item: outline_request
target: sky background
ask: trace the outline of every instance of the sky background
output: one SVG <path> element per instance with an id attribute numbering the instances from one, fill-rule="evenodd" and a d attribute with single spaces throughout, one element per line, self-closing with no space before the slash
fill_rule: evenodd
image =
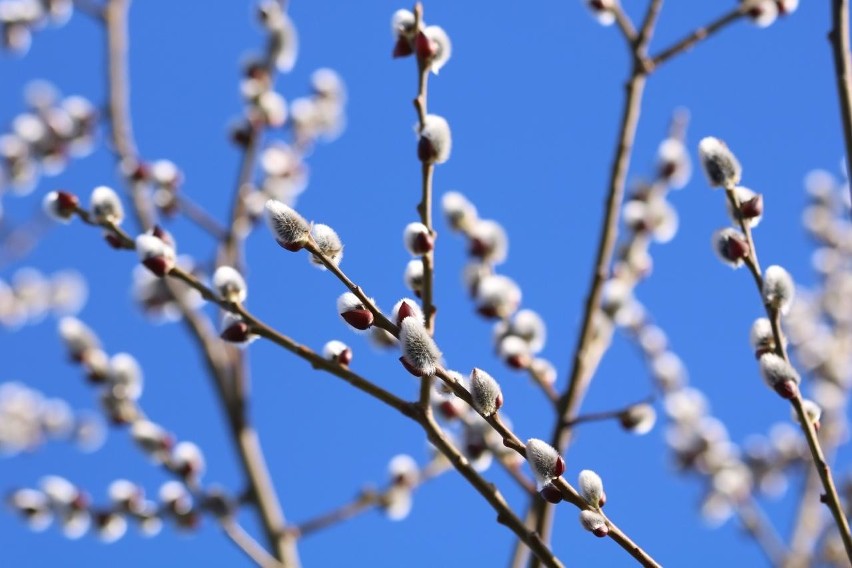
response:
<path id="1" fill-rule="evenodd" d="M 453 130 L 452 159 L 436 169 L 435 192 L 462 191 L 477 205 L 481 216 L 501 221 L 511 238 L 509 260 L 499 268 L 523 287 L 523 305 L 544 314 L 550 335 L 544 355 L 556 364 L 563 387 L 588 285 L 629 60 L 618 30 L 599 26 L 578 1 L 464 3 L 432 0 L 425 5 L 426 21 L 443 26 L 453 40 L 453 58 L 430 83 L 429 109 L 448 118 Z M 800 215 L 806 200 L 802 180 L 815 167 L 838 173 L 843 150 L 828 34 L 828 6 L 804 1 L 797 13 L 763 30 L 742 22 L 666 65 L 649 80 L 629 178 L 649 174 L 674 108 L 690 109 L 688 144 L 693 156 L 699 139 L 710 134 L 725 139 L 744 164 L 744 184 L 765 194 L 766 214 L 755 235 L 763 265 L 781 263 L 804 285 L 815 281 Z M 415 219 L 420 173 L 413 132 L 416 73 L 413 60 L 391 60 L 390 15 L 406 3 L 292 0 L 290 10 L 302 42 L 294 72 L 279 78 L 278 89 L 288 99 L 308 93 L 310 72 L 320 67 L 333 67 L 348 85 L 347 127 L 340 140 L 318 146 L 309 159 L 311 180 L 297 207 L 305 217 L 334 226 L 347 246 L 342 268 L 386 309 L 407 293 L 401 275 L 408 258 L 401 242 L 402 228 Z M 264 41 L 249 2 L 178 2 L 147 0 L 131 6 L 131 107 L 140 154 L 149 159 L 169 158 L 185 172 L 184 193 L 223 220 L 230 202 L 240 154 L 227 140 L 227 124 L 240 113 L 239 61 Z M 388 459 L 406 452 L 423 464 L 428 454 L 422 431 L 383 406 L 267 343 L 252 344 L 253 416 L 287 517 L 297 523 L 351 499 L 363 484 L 384 484 Z M 788 405 L 764 388 L 748 344 L 749 325 L 763 311 L 748 273 L 731 271 L 716 260 L 709 246 L 711 232 L 727 223 L 722 193 L 709 190 L 700 173 L 672 199 L 681 219 L 675 240 L 653 248 L 654 274 L 636 292 L 688 366 L 691 382 L 704 392 L 736 442 L 789 418 Z M 73 267 L 87 276 L 91 297 L 79 316 L 100 334 L 108 352 L 129 351 L 142 363 L 147 381 L 141 404 L 151 418 L 206 451 L 207 480 L 238 490 L 241 476 L 213 393 L 193 344 L 178 325 L 151 325 L 133 305 L 129 291 L 136 256 L 105 248 L 97 231 L 77 223 L 54 228 L 27 258 L 0 268 L 0 278 L 9 279 L 19 267 L 34 266 L 47 273 Z M 674 474 L 660 425 L 644 438 L 626 435 L 613 423 L 584 426 L 567 456 L 567 479 L 590 467 L 604 477 L 610 518 L 660 562 L 670 566 L 763 565 L 763 555 L 734 522 L 710 529 L 697 516 L 702 482 Z M 483 499 L 453 472 L 419 489 L 410 518 L 394 523 L 375 511 L 300 542 L 305 566 L 504 566 L 515 541 Z M 282 252 L 263 228 L 248 240 L 249 308 L 281 331 L 318 350 L 328 339 L 341 338 L 355 349 L 354 369 L 404 397 L 416 397 L 416 385 L 391 355 L 377 352 L 343 326 L 333 306 L 343 287 L 333 277 L 310 267 L 305 257 Z M 7 511 L 0 513 L 0 549 L 11 566 L 240 566 L 249 564 L 210 519 L 192 536 L 167 529 L 151 540 L 131 531 L 118 543 L 105 546 L 92 536 L 69 542 L 55 527 L 35 535 Z M 501 382 L 506 410 L 520 438 L 549 437 L 552 420 L 543 396 L 522 376 L 506 371 L 492 353 L 490 324 L 476 317 L 460 281 L 465 244 L 439 218 L 437 249 L 437 339 L 452 369 L 486 368 Z M 24 109 L 22 89 L 32 79 L 47 78 L 65 94 L 80 94 L 101 105 L 104 100 L 104 34 L 90 18 L 78 13 L 65 27 L 39 32 L 25 58 L 0 52 L 0 128 Z M 141 482 L 152 496 L 168 475 L 149 464 L 122 430 L 113 430 L 102 450 L 86 455 L 60 442 L 0 462 L 0 490 L 33 485 L 45 474 L 62 474 L 103 502 L 109 482 L 121 476 Z M 94 393 L 65 359 L 52 318 L 17 330 L 0 330 L 0 381 L 19 380 L 81 408 L 97 408 Z M 601 366 L 584 406 L 588 410 L 615 409 L 649 394 L 649 376 L 633 344 L 619 336 Z M 40 183 L 31 197 L 3 199 L 10 220 L 27 219 L 50 189 L 66 188 L 86 198 L 94 185 L 121 185 L 103 143 L 95 153 Z M 574 507 L 559 507 L 553 548 L 571 566 L 628 566 L 632 561 L 613 541 L 595 539 L 580 528 Z M 735 5 L 728 2 L 672 2 L 664 6 L 652 52 Z M 171 224 L 181 251 L 206 260 L 215 249 L 211 238 L 183 220 Z M 522 515 L 527 501 L 502 471 L 486 472 Z M 766 503 L 767 512 L 786 535 L 795 501 L 789 498 Z M 639 20 L 646 2 L 627 1 L 627 12 Z M 848 471 L 850 452 L 842 450 L 836 471 Z M 248 529 L 257 530 L 251 514 L 242 515 Z"/>

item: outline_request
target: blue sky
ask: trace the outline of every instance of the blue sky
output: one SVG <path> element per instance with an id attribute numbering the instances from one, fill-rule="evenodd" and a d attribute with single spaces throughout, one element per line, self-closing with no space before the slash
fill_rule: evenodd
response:
<path id="1" fill-rule="evenodd" d="M 435 194 L 460 190 L 510 234 L 510 258 L 500 269 L 523 287 L 523 304 L 546 317 L 550 338 L 543 354 L 557 365 L 563 386 L 585 298 L 629 61 L 617 29 L 599 27 L 579 2 L 473 4 L 436 0 L 426 3 L 426 21 L 443 26 L 453 40 L 453 58 L 430 83 L 429 109 L 448 118 L 454 135 L 452 158 L 436 170 Z M 838 173 L 843 150 L 829 44 L 828 7 L 806 1 L 795 14 L 764 30 L 741 22 L 668 64 L 649 79 L 629 178 L 648 174 L 674 108 L 690 109 L 688 144 L 694 160 L 698 140 L 710 134 L 726 140 L 744 165 L 744 184 L 765 194 L 766 216 L 755 234 L 762 261 L 784 265 L 805 286 L 816 281 L 800 217 L 806 200 L 802 180 L 815 167 Z M 402 228 L 415 219 L 420 177 L 412 128 L 416 74 L 412 60 L 392 60 L 389 18 L 403 4 L 380 2 L 293 1 L 289 10 L 302 38 L 298 65 L 276 83 L 287 99 L 307 94 L 310 74 L 318 67 L 333 67 L 348 85 L 347 126 L 340 140 L 318 146 L 308 160 L 312 178 L 297 207 L 306 217 L 335 227 L 347 246 L 342 268 L 385 308 L 404 295 Z M 169 158 L 185 172 L 183 192 L 222 220 L 227 213 L 238 165 L 238 151 L 226 140 L 227 124 L 240 113 L 239 61 L 263 42 L 248 2 L 135 2 L 131 11 L 131 106 L 139 150 L 148 159 Z M 352 498 L 363 485 L 384 483 L 387 460 L 404 451 L 423 463 L 428 453 L 422 432 L 379 404 L 266 343 L 252 344 L 252 412 L 286 515 L 298 523 Z M 749 325 L 762 310 L 749 275 L 719 265 L 709 247 L 711 233 L 726 223 L 722 193 L 710 191 L 700 174 L 672 198 L 681 221 L 674 241 L 653 248 L 654 274 L 637 291 L 736 442 L 789 418 L 788 407 L 763 386 L 747 342 Z M 207 480 L 238 490 L 240 475 L 218 407 L 194 347 L 177 324 L 151 326 L 133 305 L 129 291 L 135 256 L 104 248 L 96 231 L 77 223 L 52 229 L 27 258 L 0 268 L 0 278 L 9 279 L 19 267 L 34 266 L 48 273 L 72 267 L 87 275 L 91 297 L 79 316 L 99 332 L 109 352 L 131 351 L 145 368 L 145 412 L 182 438 L 197 442 L 207 454 Z M 567 457 L 569 481 L 587 467 L 604 477 L 611 518 L 663 564 L 674 566 L 761 565 L 762 555 L 733 522 L 715 529 L 703 525 L 697 514 L 701 482 L 674 474 L 660 425 L 646 437 L 630 437 L 609 422 L 583 427 Z M 306 566 L 365 566 L 504 565 L 514 541 L 484 501 L 455 474 L 447 474 L 419 490 L 410 518 L 396 524 L 375 511 L 303 541 L 299 549 Z M 300 257 L 282 252 L 262 227 L 248 241 L 250 309 L 289 335 L 318 349 L 329 339 L 340 338 L 355 348 L 355 369 L 404 397 L 414 398 L 417 388 L 392 357 L 377 352 L 343 326 L 332 307 L 342 286 Z M 89 537 L 69 542 L 54 528 L 36 535 L 5 511 L 0 517 L 1 548 L 15 566 L 186 565 L 240 566 L 247 562 L 210 520 L 193 536 L 167 530 L 150 541 L 132 532 L 111 546 Z M 508 414 L 521 438 L 549 436 L 552 418 L 542 397 L 522 376 L 504 370 L 491 349 L 491 325 L 476 317 L 461 285 L 465 245 L 438 219 L 436 294 L 439 309 L 436 338 L 452 368 L 484 367 L 502 382 Z M 46 78 L 65 94 L 82 94 L 99 105 L 105 100 L 103 37 L 96 23 L 79 13 L 65 27 L 38 32 L 26 57 L 0 53 L 0 127 L 24 109 L 21 90 L 32 79 Z M 103 501 L 109 481 L 124 476 L 143 483 L 151 495 L 168 476 L 146 462 L 123 431 L 115 430 L 101 451 L 87 456 L 59 443 L 3 461 L 0 489 L 33 485 L 45 474 L 63 474 Z M 13 331 L 0 329 L 1 381 L 19 380 L 81 408 L 96 408 L 95 396 L 65 359 L 52 320 Z M 591 387 L 585 409 L 617 408 L 649 394 L 650 378 L 634 346 L 622 337 L 615 341 Z M 2 199 L 9 219 L 26 219 L 47 192 L 62 186 L 85 197 L 95 185 L 120 185 L 102 131 L 97 152 L 40 183 L 31 197 Z M 573 508 L 563 505 L 558 513 L 553 547 L 568 565 L 623 566 L 631 561 L 615 544 L 581 531 Z M 652 53 L 729 8 L 729 3 L 672 2 L 664 7 Z M 171 225 L 182 251 L 207 260 L 215 249 L 209 237 L 180 218 Z M 789 497 L 766 503 L 767 512 L 785 535 L 796 502 Z M 527 502 L 502 472 L 487 472 L 521 512 Z M 841 450 L 836 471 L 848 471 L 849 453 Z M 640 19 L 639 7 L 627 2 L 630 14 Z M 241 518 L 255 531 L 251 514 Z"/>

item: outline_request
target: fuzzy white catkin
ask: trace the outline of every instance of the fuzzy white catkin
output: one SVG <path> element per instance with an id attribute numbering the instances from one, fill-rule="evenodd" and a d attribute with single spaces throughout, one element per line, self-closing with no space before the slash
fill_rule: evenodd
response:
<path id="1" fill-rule="evenodd" d="M 804 399 L 802 402 L 802 406 L 805 414 L 812 423 L 817 424 L 822 416 L 822 409 L 815 401 L 808 399 Z M 791 416 L 794 422 L 798 422 L 798 416 L 794 408 L 791 408 Z"/>
<path id="2" fill-rule="evenodd" d="M 267 223 L 276 240 L 284 247 L 290 249 L 301 248 L 307 241 L 310 231 L 310 226 L 306 220 L 293 209 L 280 201 L 269 199 L 265 205 L 265 214 Z"/>
<path id="3" fill-rule="evenodd" d="M 106 186 L 98 186 L 92 192 L 90 200 L 90 209 L 94 221 L 99 222 L 111 222 L 116 224 L 120 224 L 124 217 L 124 210 L 120 199 L 117 193 L 112 189 Z"/>
<path id="4" fill-rule="evenodd" d="M 343 257 L 343 245 L 339 236 L 332 228 L 324 224 L 315 224 L 311 229 L 311 234 L 320 252 L 330 260 L 335 266 L 339 265 Z M 324 270 L 325 268 L 320 260 L 313 255 L 310 255 L 310 261 Z"/>
<path id="5" fill-rule="evenodd" d="M 476 208 L 462 193 L 451 191 L 443 195 L 441 203 L 443 213 L 452 230 L 459 231 L 466 231 L 470 229 L 478 219 L 478 213 Z"/>
<path id="6" fill-rule="evenodd" d="M 418 250 L 422 243 L 431 238 L 428 229 L 423 223 L 417 222 L 411 222 L 405 228 L 403 234 L 403 242 L 406 249 L 412 256 L 419 256 L 427 251 Z"/>
<path id="7" fill-rule="evenodd" d="M 564 469 L 564 463 L 557 450 L 542 440 L 533 438 L 526 441 L 526 457 L 535 476 L 540 484 L 545 484 L 560 476 Z"/>
<path id="8" fill-rule="evenodd" d="M 502 393 L 499 385 L 495 379 L 488 373 L 478 368 L 474 368 L 470 376 L 470 390 L 474 406 L 476 410 L 485 416 L 492 416 L 502 405 Z"/>
<path id="9" fill-rule="evenodd" d="M 431 162 L 438 164 L 446 162 L 450 157 L 452 146 L 452 139 L 450 127 L 446 119 L 439 115 L 429 114 L 425 118 L 422 128 L 418 125 L 420 136 L 430 144 L 432 152 Z"/>
<path id="10" fill-rule="evenodd" d="M 237 270 L 230 266 L 220 266 L 215 271 L 212 279 L 213 285 L 221 297 L 227 301 L 234 302 L 244 302 L 247 296 L 247 288 L 245 280 Z"/>
<path id="11" fill-rule="evenodd" d="M 58 328 L 59 334 L 70 354 L 74 357 L 78 357 L 88 350 L 100 349 L 100 343 L 97 336 L 91 329 L 78 319 L 73 317 L 68 316 L 63 318 L 59 321 Z"/>
<path id="12" fill-rule="evenodd" d="M 174 261 L 175 259 L 175 250 L 160 238 L 150 234 L 139 234 L 135 240 L 135 245 L 138 256 L 143 261 L 152 258 L 160 257 Z"/>
<path id="13" fill-rule="evenodd" d="M 712 137 L 706 137 L 699 142 L 699 156 L 709 184 L 714 187 L 734 188 L 739 182 L 742 174 L 741 165 L 735 156 L 722 140 Z"/>
<path id="14" fill-rule="evenodd" d="M 52 191 L 46 194 L 42 202 L 42 209 L 50 218 L 61 223 L 67 224 L 71 222 L 73 215 L 67 214 L 61 210 L 59 203 L 60 194 L 56 191 Z M 2 212 L 0 212 L 0 217 L 2 217 Z"/>
<path id="15" fill-rule="evenodd" d="M 323 357 L 330 360 L 334 360 L 338 357 L 345 351 L 350 348 L 346 344 L 338 340 L 330 340 L 324 345 L 322 353 L 323 353 Z"/>
<path id="16" fill-rule="evenodd" d="M 425 322 L 424 315 L 419 305 L 415 300 L 408 298 L 403 298 L 394 304 L 391 314 L 391 320 L 396 323 L 400 323 L 399 313 L 403 303 L 407 305 L 409 311 L 413 314 L 407 317 L 413 317 L 422 322 Z"/>
<path id="17" fill-rule="evenodd" d="M 791 381 L 798 385 L 800 382 L 800 377 L 797 371 L 787 362 L 781 357 L 774 353 L 766 353 L 760 357 L 760 371 L 767 384 L 772 388 L 784 381 Z"/>
<path id="18" fill-rule="evenodd" d="M 597 473 L 591 470 L 582 470 L 579 475 L 578 480 L 578 484 L 582 496 L 592 507 L 600 507 L 604 494 L 602 479 Z"/>
<path id="19" fill-rule="evenodd" d="M 750 341 L 752 348 L 756 351 L 760 349 L 764 349 L 774 344 L 774 339 L 771 322 L 768 318 L 762 317 L 754 321 L 750 330 Z"/>
<path id="20" fill-rule="evenodd" d="M 764 302 L 768 305 L 784 314 L 788 314 L 795 292 L 795 286 L 792 277 L 783 267 L 776 265 L 772 265 L 765 269 L 762 293 Z"/>
<path id="21" fill-rule="evenodd" d="M 399 337 L 402 353 L 407 362 L 424 376 L 434 375 L 442 354 L 422 322 L 412 316 L 403 320 L 400 326 L 400 333 Z"/>
<path id="22" fill-rule="evenodd" d="M 443 28 L 432 25 L 425 28 L 423 32 L 430 42 L 434 51 L 434 56 L 431 58 L 430 69 L 436 76 L 451 57 L 452 49 L 452 45 L 449 37 Z"/>
<path id="23" fill-rule="evenodd" d="M 136 359 L 131 355 L 127 353 L 117 353 L 110 358 L 109 363 L 108 378 L 116 396 L 127 399 L 136 400 L 141 396 L 144 384 L 142 370 Z"/>
<path id="24" fill-rule="evenodd" d="M 736 186 L 733 191 L 737 199 L 737 202 L 741 205 L 760 196 L 759 194 L 748 188 L 743 186 Z M 739 215 L 734 209 L 729 200 L 725 201 L 728 214 L 732 222 L 736 225 L 739 223 Z M 745 219 L 746 224 L 753 228 L 759 225 L 763 215 L 758 215 Z"/>
<path id="25" fill-rule="evenodd" d="M 656 412 L 653 406 L 647 403 L 639 403 L 631 406 L 619 416 L 622 427 L 634 434 L 641 435 L 647 434 L 654 427 L 656 420 Z"/>
<path id="26" fill-rule="evenodd" d="M 423 283 L 423 274 L 424 270 L 422 261 L 420 258 L 416 258 L 409 261 L 406 266 L 403 277 L 406 286 L 411 290 L 417 292 L 421 290 Z"/>
<path id="27" fill-rule="evenodd" d="M 338 297 L 336 304 L 338 313 L 341 314 L 354 309 L 363 309 L 364 306 L 361 300 L 352 292 L 345 292 Z"/>
<path id="28" fill-rule="evenodd" d="M 584 529 L 595 534 L 597 536 L 605 536 L 609 531 L 604 518 L 602 515 L 594 511 L 588 510 L 581 511 L 579 516 L 580 522 Z"/>

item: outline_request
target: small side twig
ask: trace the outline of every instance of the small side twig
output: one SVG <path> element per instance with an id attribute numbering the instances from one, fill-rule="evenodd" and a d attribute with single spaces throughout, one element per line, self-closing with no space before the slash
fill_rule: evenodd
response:
<path id="1" fill-rule="evenodd" d="M 852 58 L 850 52 L 849 0 L 832 0 L 831 14 L 832 20 L 832 28 L 828 36 L 832 50 L 843 129 L 847 168 L 852 168 Z M 852 192 L 852 185 L 849 190 Z"/>

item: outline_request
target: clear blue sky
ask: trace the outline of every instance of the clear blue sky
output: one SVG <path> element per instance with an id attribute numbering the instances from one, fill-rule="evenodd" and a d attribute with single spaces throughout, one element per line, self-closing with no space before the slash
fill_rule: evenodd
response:
<path id="1" fill-rule="evenodd" d="M 629 60 L 616 28 L 600 28 L 578 1 L 464 3 L 438 0 L 425 4 L 427 22 L 443 26 L 453 40 L 453 58 L 430 84 L 430 110 L 447 117 L 455 134 L 452 158 L 435 173 L 436 194 L 458 189 L 473 199 L 482 215 L 502 222 L 511 237 L 510 256 L 500 270 L 522 285 L 525 305 L 544 314 L 550 329 L 545 355 L 556 363 L 563 386 L 590 272 Z M 674 108 L 690 109 L 689 146 L 694 158 L 698 139 L 711 134 L 725 139 L 744 163 L 744 183 L 765 194 L 766 216 L 755 234 L 764 264 L 782 263 L 804 285 L 815 281 L 800 218 L 805 201 L 802 177 L 816 166 L 837 172 L 843 151 L 827 32 L 828 6 L 805 1 L 796 14 L 762 30 L 741 22 L 662 69 L 649 80 L 630 177 L 648 174 Z M 306 94 L 311 71 L 331 66 L 347 81 L 347 129 L 337 142 L 319 145 L 309 160 L 312 180 L 298 207 L 306 217 L 335 227 L 347 245 L 343 268 L 387 309 L 406 293 L 401 276 L 408 257 L 401 244 L 402 227 L 415 219 L 420 170 L 415 154 L 413 97 L 417 83 L 413 60 L 392 60 L 389 20 L 398 2 L 291 1 L 290 13 L 301 35 L 301 52 L 294 71 L 277 82 L 287 99 Z M 248 2 L 173 2 L 151 0 L 134 3 L 131 12 L 131 105 L 141 155 L 174 160 L 185 173 L 184 192 L 221 219 L 226 215 L 238 166 L 238 151 L 226 141 L 226 125 L 242 111 L 238 85 L 239 61 L 263 42 Z M 428 451 L 420 429 L 337 380 L 261 341 L 252 345 L 253 414 L 288 519 L 304 520 L 350 499 L 364 484 L 383 484 L 388 459 L 404 451 L 423 463 Z M 750 323 L 762 310 L 748 275 L 719 265 L 708 246 L 712 231 L 726 223 L 722 193 L 710 191 L 700 173 L 672 199 L 680 216 L 680 231 L 671 243 L 653 248 L 654 274 L 637 292 L 689 368 L 691 381 L 704 392 L 736 442 L 790 418 L 787 405 L 763 387 L 747 342 Z M 144 366 L 147 387 L 142 400 L 148 415 L 207 452 L 207 480 L 237 490 L 241 480 L 216 401 L 193 346 L 178 325 L 151 326 L 133 306 L 129 291 L 135 256 L 107 249 L 96 232 L 77 223 L 53 229 L 27 259 L 0 268 L 0 278 L 8 279 L 19 267 L 33 265 L 49 273 L 74 266 L 88 277 L 91 298 L 80 316 L 101 334 L 109 352 L 132 351 Z M 596 469 L 605 480 L 611 519 L 667 566 L 761 566 L 762 556 L 734 522 L 711 530 L 696 515 L 703 481 L 674 475 L 660 425 L 646 437 L 629 437 L 610 423 L 584 427 L 566 458 L 570 482 L 582 468 Z M 504 566 L 514 540 L 480 496 L 453 473 L 421 488 L 409 519 L 395 524 L 374 511 L 302 542 L 300 552 L 306 566 Z M 416 385 L 393 358 L 376 352 L 342 325 L 333 308 L 341 284 L 296 255 L 283 253 L 262 229 L 249 239 L 249 308 L 298 340 L 319 349 L 329 339 L 340 338 L 356 349 L 354 368 L 404 397 L 415 397 Z M 90 537 L 68 542 L 55 528 L 36 535 L 6 511 L 0 515 L 0 549 L 10 566 L 242 566 L 247 561 L 209 520 L 191 537 L 168 530 L 150 541 L 133 532 L 111 546 Z M 549 436 L 552 421 L 543 398 L 524 378 L 504 370 L 492 352 L 490 325 L 476 317 L 460 283 L 465 247 L 440 220 L 437 225 L 437 338 L 451 368 L 488 368 L 503 385 L 506 411 L 521 438 Z M 38 33 L 26 58 L 0 53 L 0 128 L 23 110 L 22 89 L 31 79 L 48 78 L 65 94 L 82 94 L 99 105 L 105 100 L 103 36 L 96 23 L 78 13 L 67 26 Z M 146 462 L 123 431 L 112 431 L 103 450 L 87 456 L 59 443 L 2 462 L 0 489 L 34 485 L 43 474 L 63 474 L 103 501 L 110 480 L 128 476 L 154 493 L 167 476 Z M 63 355 L 52 318 L 14 332 L 0 329 L 0 381 L 19 380 L 81 408 L 96 408 L 95 397 Z M 586 400 L 589 411 L 615 408 L 649 394 L 649 378 L 634 346 L 620 337 L 606 358 Z M 2 200 L 10 219 L 25 219 L 49 190 L 63 186 L 86 197 L 93 186 L 120 184 L 104 145 L 90 157 L 74 162 L 60 177 L 44 178 L 31 198 Z M 628 566 L 632 561 L 613 543 L 581 531 L 573 508 L 563 505 L 557 519 L 554 549 L 571 566 Z M 673 1 L 664 7 L 654 47 L 662 47 L 735 4 Z M 209 238 L 183 220 L 172 225 L 182 251 L 204 260 L 215 250 Z M 795 502 L 788 498 L 765 505 L 785 534 Z M 496 468 L 487 473 L 521 512 L 527 501 Z M 636 20 L 644 3 L 624 2 Z M 837 470 L 848 470 L 849 453 L 842 451 Z"/>

